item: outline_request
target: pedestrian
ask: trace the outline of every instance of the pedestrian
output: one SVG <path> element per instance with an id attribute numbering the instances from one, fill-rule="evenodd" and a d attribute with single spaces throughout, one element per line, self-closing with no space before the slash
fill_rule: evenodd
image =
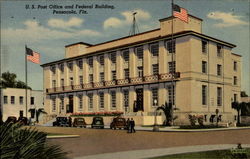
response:
<path id="1" fill-rule="evenodd" d="M 68 118 L 69 122 L 69 127 L 73 126 L 72 125 L 72 118 L 70 117 Z"/>
<path id="2" fill-rule="evenodd" d="M 135 120 L 134 122 L 133 118 L 131 118 L 130 123 L 130 130 L 131 134 L 133 131 L 135 134 L 135 128 L 134 130 L 135 124 Z"/>
<path id="3" fill-rule="evenodd" d="M 127 133 L 130 133 L 130 119 L 128 117 L 127 122 Z"/>

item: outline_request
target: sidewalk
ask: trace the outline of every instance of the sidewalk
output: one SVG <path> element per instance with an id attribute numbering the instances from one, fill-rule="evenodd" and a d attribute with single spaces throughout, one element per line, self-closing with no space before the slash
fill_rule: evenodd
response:
<path id="1" fill-rule="evenodd" d="M 176 154 L 186 153 L 195 152 L 210 151 L 217 150 L 221 150 L 235 148 L 238 146 L 234 144 L 224 144 L 222 145 L 202 145 L 194 146 L 174 147 L 168 148 L 152 149 L 140 150 L 130 151 L 126 151 L 111 153 L 106 153 L 102 154 L 94 155 L 79 157 L 73 158 L 76 159 L 143 159 L 161 156 Z M 249 148 L 250 146 L 250 144 L 242 144 L 242 147 L 245 148 Z"/>

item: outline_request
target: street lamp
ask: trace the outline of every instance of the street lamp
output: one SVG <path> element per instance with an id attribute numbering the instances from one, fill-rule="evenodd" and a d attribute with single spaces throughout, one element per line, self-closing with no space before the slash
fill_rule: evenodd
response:
<path id="1" fill-rule="evenodd" d="M 155 115 L 154 124 L 153 131 L 159 131 L 159 126 L 157 124 L 157 107 L 155 110 Z M 157 99 L 154 99 L 153 103 L 155 108 L 157 105 Z"/>

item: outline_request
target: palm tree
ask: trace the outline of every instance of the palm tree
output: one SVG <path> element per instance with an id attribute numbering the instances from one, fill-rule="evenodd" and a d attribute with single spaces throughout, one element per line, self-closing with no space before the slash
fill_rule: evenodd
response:
<path id="1" fill-rule="evenodd" d="M 59 146 L 55 145 L 50 145 L 46 142 L 46 138 L 47 134 L 43 132 L 40 132 L 34 129 L 28 128 L 21 128 L 21 126 L 17 124 L 9 124 L 5 123 L 1 125 L 0 126 L 0 146 L 0 153 L 1 159 L 17 158 L 28 159 L 66 159 L 66 155 L 67 153 L 62 151 L 62 150 Z"/>
<path id="2" fill-rule="evenodd" d="M 237 125 L 241 124 L 240 123 L 240 113 L 243 108 L 247 107 L 247 103 L 243 102 L 240 103 L 236 101 L 237 102 L 232 102 L 232 108 L 236 110 L 237 112 Z"/>
<path id="3" fill-rule="evenodd" d="M 165 105 L 163 105 L 157 108 L 156 111 L 161 110 L 163 111 L 166 118 L 166 119 L 163 124 L 164 125 L 169 126 L 171 125 L 171 121 L 175 120 L 176 118 L 177 120 L 177 116 L 173 116 L 173 115 L 172 111 L 175 110 L 177 110 L 177 108 L 172 109 L 172 105 L 170 102 L 169 105 L 166 101 Z"/>

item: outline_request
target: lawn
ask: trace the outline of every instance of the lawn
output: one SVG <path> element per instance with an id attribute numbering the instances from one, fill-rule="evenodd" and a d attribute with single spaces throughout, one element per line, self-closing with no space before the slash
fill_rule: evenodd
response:
<path id="1" fill-rule="evenodd" d="M 199 152 L 193 153 L 177 154 L 175 155 L 161 156 L 153 158 L 150 159 L 237 159 L 237 158 L 232 156 L 232 154 L 230 150 L 216 150 L 214 151 Z M 250 156 L 250 149 L 246 149 L 247 151 L 248 159 Z"/>

